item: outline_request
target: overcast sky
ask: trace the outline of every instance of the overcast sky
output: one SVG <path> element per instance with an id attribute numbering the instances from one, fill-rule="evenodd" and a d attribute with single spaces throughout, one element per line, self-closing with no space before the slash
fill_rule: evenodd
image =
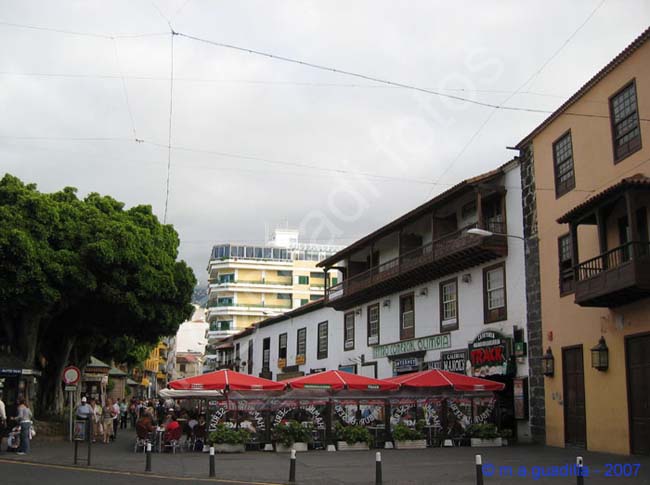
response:
<path id="1" fill-rule="evenodd" d="M 109 194 L 129 205 L 150 204 L 162 220 L 165 206 L 170 89 L 171 36 L 167 18 L 176 32 L 203 39 L 263 51 L 488 103 L 548 110 L 554 109 L 647 27 L 650 11 L 648 0 L 415 2 L 351 1 L 229 1 L 188 0 L 58 1 L 0 0 L 0 173 L 9 172 L 50 192 L 72 184 L 83 195 L 93 191 Z M 500 110 L 289 63 L 177 36 L 173 40 L 174 67 L 171 170 L 167 219 L 181 235 L 181 253 L 203 281 L 212 243 L 224 241 L 263 242 L 268 228 L 285 225 L 304 228 L 305 236 L 321 242 L 346 244 L 407 211 L 460 180 L 494 168 L 515 155 L 505 147 L 514 145 L 544 118 L 544 114 Z M 57 30 L 28 29 L 7 23 Z"/>

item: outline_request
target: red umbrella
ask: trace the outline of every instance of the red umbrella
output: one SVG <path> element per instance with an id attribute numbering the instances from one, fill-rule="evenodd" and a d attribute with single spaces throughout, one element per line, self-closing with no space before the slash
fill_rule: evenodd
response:
<path id="1" fill-rule="evenodd" d="M 282 390 L 285 386 L 285 384 L 225 369 L 192 377 L 182 379 L 170 382 L 169 387 L 176 390 L 236 390 L 240 391 L 251 390 Z"/>
<path id="2" fill-rule="evenodd" d="M 332 370 L 295 378 L 284 382 L 290 387 L 296 389 L 320 389 L 340 390 L 342 389 L 365 390 L 393 390 L 399 388 L 398 384 L 337 370 Z"/>
<path id="3" fill-rule="evenodd" d="M 386 381 L 399 384 L 403 387 L 420 388 L 441 388 L 450 387 L 457 391 L 501 391 L 505 386 L 505 384 L 489 380 L 472 377 L 453 372 L 434 369 L 407 374 L 392 378 L 386 379 Z"/>

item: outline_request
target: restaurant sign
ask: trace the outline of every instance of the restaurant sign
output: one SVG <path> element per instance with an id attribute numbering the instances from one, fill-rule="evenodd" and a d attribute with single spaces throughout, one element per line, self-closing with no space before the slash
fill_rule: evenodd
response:
<path id="1" fill-rule="evenodd" d="M 418 371 L 420 366 L 419 365 L 419 359 L 415 358 L 404 358 L 400 359 L 396 359 L 394 362 L 394 371 L 400 373 Z"/>
<path id="2" fill-rule="evenodd" d="M 493 331 L 487 330 L 478 334 L 474 341 L 469 346 L 470 361 L 472 366 L 472 375 L 480 377 L 495 375 L 507 375 L 509 351 L 509 340 L 500 333 Z"/>
<path id="3" fill-rule="evenodd" d="M 386 357 L 420 351 L 435 350 L 445 349 L 451 347 L 451 335 L 447 333 L 435 335 L 388 344 L 373 347 L 373 358 L 379 358 Z"/>
<path id="4" fill-rule="evenodd" d="M 466 373 L 466 363 L 468 359 L 468 352 L 467 348 L 462 350 L 453 351 L 445 352 L 441 353 L 442 370 L 464 374 Z"/>

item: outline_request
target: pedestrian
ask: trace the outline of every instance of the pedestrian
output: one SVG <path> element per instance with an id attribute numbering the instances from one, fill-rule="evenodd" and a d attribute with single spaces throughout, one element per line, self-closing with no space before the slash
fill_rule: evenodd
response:
<path id="1" fill-rule="evenodd" d="M 32 426 L 32 413 L 28 405 L 23 398 L 19 402 L 17 419 L 20 424 L 20 446 L 18 454 L 23 455 L 29 453 L 30 449 L 30 440 L 31 438 L 30 433 Z"/>
<path id="2" fill-rule="evenodd" d="M 111 399 L 107 399 L 106 403 L 101 412 L 101 422 L 103 433 L 102 443 L 108 444 L 111 436 L 112 437 L 114 412 Z"/>
<path id="3" fill-rule="evenodd" d="M 77 418 L 82 419 L 90 420 L 93 414 L 93 409 L 88 403 L 87 399 L 85 396 L 81 398 L 81 402 L 76 409 L 75 414 Z"/>
<path id="4" fill-rule="evenodd" d="M 115 441 L 117 435 L 117 431 L 120 419 L 120 415 L 119 398 L 112 405 L 112 412 L 113 416 L 112 425 L 112 432 L 111 441 Z"/>
<path id="5" fill-rule="evenodd" d="M 7 427 L 7 420 L 5 404 L 4 405 L 2 389 L 0 392 L 0 452 L 2 452 L 2 440 L 5 434 L 5 431 Z"/>
<path id="6" fill-rule="evenodd" d="M 120 413 L 120 429 L 126 429 L 127 427 L 127 414 L 128 408 L 125 397 L 120 401 L 119 405 Z"/>
<path id="7" fill-rule="evenodd" d="M 91 418 L 92 438 L 92 443 L 96 442 L 97 437 L 98 437 L 102 434 L 101 419 L 101 415 L 102 409 L 95 399 L 96 398 L 91 398 L 90 402 L 90 406 L 92 410 Z"/>

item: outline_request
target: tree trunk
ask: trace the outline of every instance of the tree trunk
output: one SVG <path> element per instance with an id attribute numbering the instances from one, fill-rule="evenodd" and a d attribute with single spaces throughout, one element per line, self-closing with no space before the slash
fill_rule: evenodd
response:
<path id="1" fill-rule="evenodd" d="M 75 341 L 75 337 L 67 337 L 61 342 L 51 342 L 48 348 L 48 361 L 46 366 L 43 370 L 43 376 L 40 397 L 40 409 L 43 414 L 61 415 L 63 413 L 65 404 L 64 394 L 61 383 L 63 371 L 69 361 L 69 357 Z"/>

